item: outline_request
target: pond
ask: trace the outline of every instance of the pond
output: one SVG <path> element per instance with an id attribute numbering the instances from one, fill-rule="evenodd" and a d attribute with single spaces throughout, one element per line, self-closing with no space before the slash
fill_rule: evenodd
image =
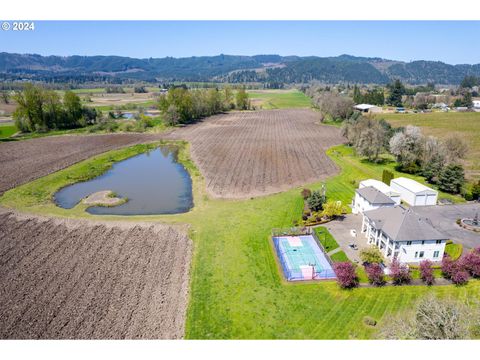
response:
<path id="1" fill-rule="evenodd" d="M 57 192 L 54 197 L 56 204 L 62 208 L 71 209 L 87 196 L 100 191 L 111 190 L 120 198 L 127 198 L 128 201 L 120 205 L 111 207 L 93 206 L 86 210 L 92 214 L 127 215 L 145 215 L 183 213 L 188 211 L 193 207 L 192 184 L 191 179 L 187 171 L 177 160 L 178 148 L 174 146 L 168 146 L 164 145 L 147 153 L 141 154 L 114 164 L 106 173 L 91 180 L 70 185 Z"/>
<path id="2" fill-rule="evenodd" d="M 132 120 L 130 119 L 135 119 L 135 116 L 139 114 L 138 113 L 128 112 L 123 112 L 121 116 L 122 116 L 123 119 Z M 143 115 L 149 117 L 154 117 L 157 116 L 153 113 L 148 112 L 144 112 Z"/>

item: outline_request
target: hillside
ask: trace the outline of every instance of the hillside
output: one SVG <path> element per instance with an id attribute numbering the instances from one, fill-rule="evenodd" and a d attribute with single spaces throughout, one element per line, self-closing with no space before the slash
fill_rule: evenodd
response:
<path id="1" fill-rule="evenodd" d="M 35 80 L 63 82 L 73 81 L 77 82 L 96 81 L 119 82 L 127 80 L 139 80 L 155 82 L 162 81 L 215 81 L 236 83 L 247 82 L 280 83 L 303 83 L 315 80 L 327 83 L 370 83 L 385 84 L 396 78 L 411 84 L 421 84 L 429 82 L 440 84 L 459 84 L 466 75 L 480 76 L 480 64 L 470 65 L 452 65 L 434 61 L 415 61 L 407 63 L 399 61 L 376 58 L 357 57 L 348 55 L 333 57 L 308 57 L 269 55 L 246 56 L 226 55 L 179 58 L 172 57 L 140 59 L 117 56 L 44 56 L 33 54 L 16 54 L 2 52 L 0 56 L 0 80 Z"/>

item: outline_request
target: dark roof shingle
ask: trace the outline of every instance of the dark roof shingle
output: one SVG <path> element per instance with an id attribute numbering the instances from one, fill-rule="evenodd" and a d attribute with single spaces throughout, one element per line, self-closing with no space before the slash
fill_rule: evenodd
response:
<path id="1" fill-rule="evenodd" d="M 357 193 L 368 201 L 369 203 L 374 204 L 395 204 L 395 201 L 372 186 L 367 186 L 369 187 L 364 187 L 356 190 Z"/>
<path id="2" fill-rule="evenodd" d="M 429 218 L 420 215 L 416 213 L 410 208 L 407 209 L 402 206 L 395 206 L 393 207 L 383 208 L 367 211 L 363 214 L 374 223 L 375 228 L 382 230 L 386 235 L 394 241 L 432 240 L 444 240 L 449 238 L 434 228 Z"/>

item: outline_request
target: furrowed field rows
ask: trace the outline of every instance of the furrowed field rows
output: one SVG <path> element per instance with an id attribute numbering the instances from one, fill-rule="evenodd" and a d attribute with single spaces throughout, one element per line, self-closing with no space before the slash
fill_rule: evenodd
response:
<path id="1" fill-rule="evenodd" d="M 188 287 L 188 275 L 191 253 L 191 244 L 187 236 L 168 226 L 156 224 L 127 224 L 90 222 L 79 220 L 66 220 L 35 218 L 17 215 L 1 210 L 0 215 L 0 304 L 0 339 L 73 338 L 79 339 L 168 338 L 178 338 L 183 336 Z"/>
<path id="2" fill-rule="evenodd" d="M 207 191 L 214 197 L 239 199 L 275 193 L 303 184 L 320 180 L 337 173 L 337 167 L 325 154 L 325 150 L 333 145 L 342 143 L 343 139 L 337 128 L 320 125 L 317 113 L 307 109 L 292 109 L 249 112 L 236 112 L 211 117 L 200 123 L 174 131 L 167 137 L 188 140 L 191 144 L 192 157 L 198 165 L 206 180 Z"/>

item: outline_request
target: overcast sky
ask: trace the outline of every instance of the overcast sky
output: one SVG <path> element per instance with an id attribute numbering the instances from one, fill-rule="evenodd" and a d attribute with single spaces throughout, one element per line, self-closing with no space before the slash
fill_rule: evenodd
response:
<path id="1" fill-rule="evenodd" d="M 171 56 L 180 57 L 226 54 L 241 55 L 264 54 L 334 56 L 345 54 L 409 61 L 414 60 L 435 60 L 452 64 L 469 63 L 480 63 L 480 52 L 478 46 L 480 30 L 480 21 L 470 22 L 455 22 L 423 21 L 418 22 L 366 21 L 317 21 L 313 22 L 301 21 L 245 21 L 241 22 L 225 21 L 181 22 L 175 21 L 142 22 L 124 21 L 74 22 L 52 21 L 45 22 L 37 21 L 33 32 L 0 31 L 0 51 L 22 53 L 35 53 L 43 55 L 114 55 L 142 58 Z"/>

